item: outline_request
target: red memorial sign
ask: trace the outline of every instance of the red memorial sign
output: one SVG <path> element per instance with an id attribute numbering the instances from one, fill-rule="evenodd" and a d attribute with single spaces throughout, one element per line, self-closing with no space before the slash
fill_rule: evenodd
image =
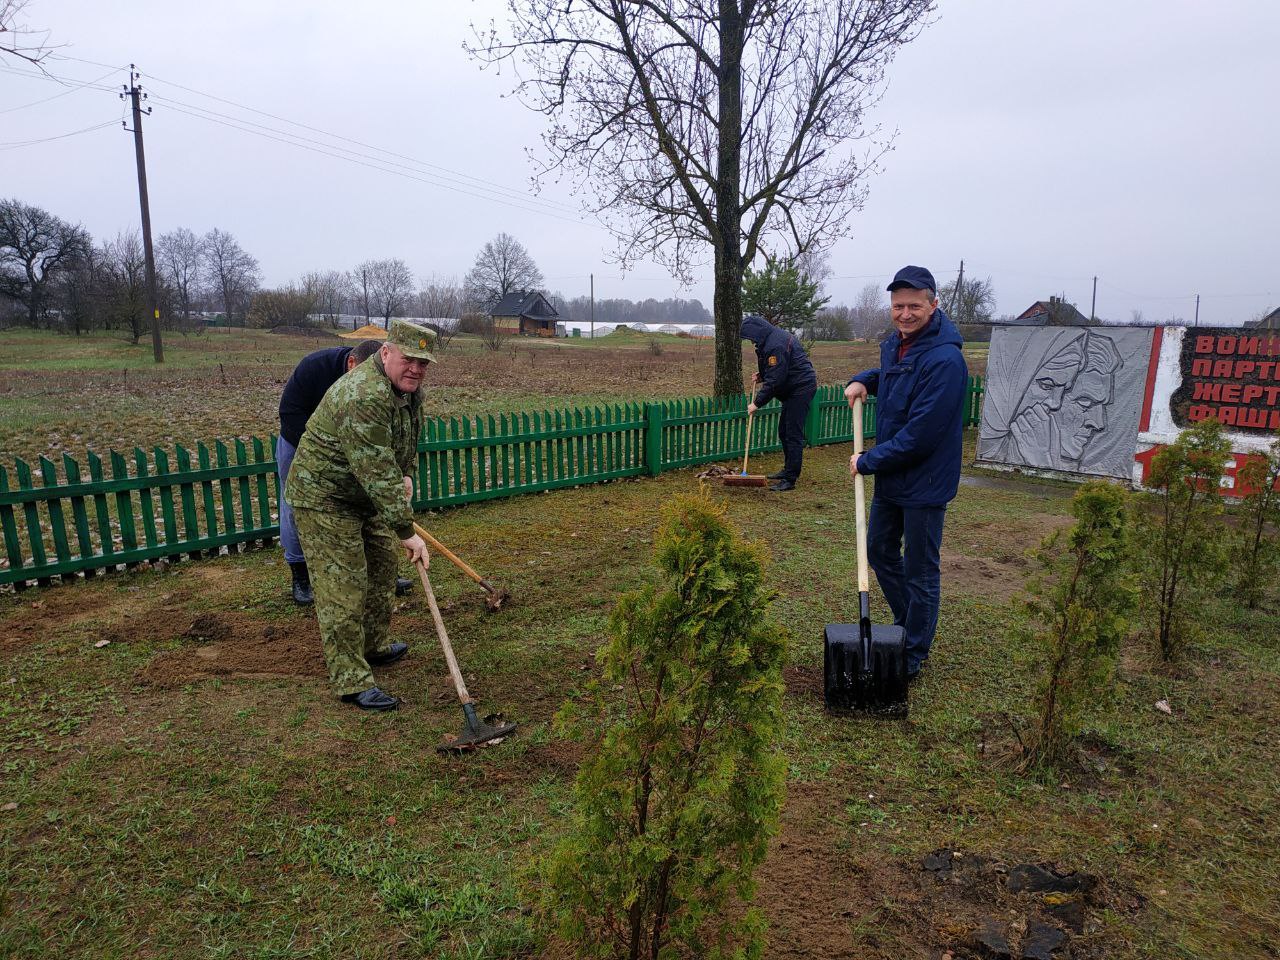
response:
<path id="1" fill-rule="evenodd" d="M 1272 434 L 1280 429 L 1280 336 L 1244 330 L 1219 330 L 1208 333 L 1191 330 L 1184 335 L 1181 353 L 1182 382 L 1171 398 L 1171 412 L 1176 425 L 1184 427 L 1204 419 L 1215 418 L 1231 430 L 1250 433 Z"/>

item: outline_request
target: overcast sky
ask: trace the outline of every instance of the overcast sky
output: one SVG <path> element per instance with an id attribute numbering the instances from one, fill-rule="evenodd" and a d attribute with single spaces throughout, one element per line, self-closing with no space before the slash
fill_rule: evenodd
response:
<path id="1" fill-rule="evenodd" d="M 1001 313 L 1018 313 L 1035 300 L 1062 293 L 1088 313 L 1093 275 L 1099 276 L 1097 313 L 1105 318 L 1192 319 L 1199 292 L 1201 323 L 1237 323 L 1280 304 L 1278 209 L 1280 4 L 1271 0 L 941 0 L 936 22 L 898 56 L 875 119 L 898 135 L 850 236 L 833 247 L 828 291 L 839 303 L 908 262 L 925 264 L 945 283 L 964 258 L 967 274 L 993 278 Z M 27 21 L 50 30 L 63 58 L 46 62 L 52 74 L 118 89 L 134 61 L 156 99 L 145 125 L 153 230 L 223 228 L 260 260 L 267 284 L 284 283 L 311 269 L 345 269 L 366 258 L 401 257 L 420 278 L 465 274 L 482 242 L 504 229 L 530 248 L 554 292 L 585 295 L 594 270 L 597 297 L 712 297 L 708 279 L 682 291 L 660 266 L 642 263 L 622 277 L 604 228 L 579 214 L 567 188 L 530 195 L 528 149 L 538 151 L 546 120 L 509 97 L 510 77 L 482 71 L 461 49 L 470 26 L 504 13 L 500 2 L 226 2 L 206 4 L 136 0 L 124 7 L 95 0 L 31 0 Z M 99 239 L 138 225 L 132 138 L 119 128 L 122 105 L 113 92 L 84 87 L 35 105 L 68 89 L 0 63 L 0 196 L 18 197 L 85 225 Z M 234 129 L 247 121 L 367 153 L 367 149 L 285 123 L 293 121 L 445 168 L 414 167 L 413 180 Z M 63 134 L 110 121 L 116 126 L 24 147 L 2 146 Z M 227 115 L 210 121 L 184 114 L 193 105 Z M 205 94 L 276 115 L 263 117 Z"/>

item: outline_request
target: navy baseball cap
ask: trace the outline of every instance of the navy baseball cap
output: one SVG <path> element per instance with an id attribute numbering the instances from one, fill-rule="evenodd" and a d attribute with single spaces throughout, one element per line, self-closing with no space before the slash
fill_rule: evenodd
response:
<path id="1" fill-rule="evenodd" d="M 938 288 L 931 272 L 923 267 L 912 265 L 908 265 L 898 271 L 886 289 L 891 292 L 897 289 L 908 287 L 916 289 L 926 289 L 936 292 Z"/>

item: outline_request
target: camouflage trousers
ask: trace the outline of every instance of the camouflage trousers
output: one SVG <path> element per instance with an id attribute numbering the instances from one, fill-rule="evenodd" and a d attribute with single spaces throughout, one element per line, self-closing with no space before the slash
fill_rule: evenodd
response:
<path id="1" fill-rule="evenodd" d="M 388 649 L 392 601 L 400 544 L 392 531 L 380 520 L 333 510 L 298 508 L 293 512 L 307 562 L 330 682 L 338 695 L 357 693 L 376 685 L 366 656 Z"/>

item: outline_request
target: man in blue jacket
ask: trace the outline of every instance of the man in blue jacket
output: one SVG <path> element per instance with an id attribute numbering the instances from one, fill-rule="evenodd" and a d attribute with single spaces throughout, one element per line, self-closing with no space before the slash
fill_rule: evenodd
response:
<path id="1" fill-rule="evenodd" d="M 284 389 L 279 406 L 280 429 L 275 446 L 280 487 L 283 492 L 297 447 L 308 422 L 329 388 L 343 376 L 380 349 L 381 340 L 364 340 L 354 347 L 336 347 L 323 349 L 309 354 L 298 363 Z M 314 599 L 307 566 L 298 535 L 291 505 L 281 496 L 279 514 L 281 543 L 292 574 L 291 594 L 295 602 L 301 605 L 311 605 Z M 404 595 L 411 587 L 411 581 L 397 577 L 396 588 L 397 595 Z"/>
<path id="2" fill-rule="evenodd" d="M 776 492 L 793 490 L 800 475 L 805 442 L 804 423 L 817 388 L 816 373 L 803 347 L 794 335 L 773 325 L 759 315 L 751 314 L 743 318 L 740 335 L 754 344 L 757 356 L 758 370 L 752 377 L 755 394 L 747 409 L 751 414 L 775 397 L 782 403 L 778 431 L 784 454 L 784 468 L 768 477 L 775 482 L 769 488 Z"/>
<path id="3" fill-rule="evenodd" d="M 908 676 L 914 679 L 928 656 L 937 626 L 940 595 L 940 549 L 946 504 L 956 496 L 960 476 L 964 401 L 968 371 L 961 349 L 963 338 L 938 304 L 935 280 L 929 271 L 916 265 L 900 269 L 887 289 L 891 292 L 891 318 L 896 331 L 881 343 L 881 367 L 861 372 L 852 378 L 844 392 L 851 405 L 856 398 L 877 397 L 875 447 L 850 459 L 850 473 L 876 477 L 868 531 L 868 559 L 893 613 L 895 624 L 905 627 Z"/>

